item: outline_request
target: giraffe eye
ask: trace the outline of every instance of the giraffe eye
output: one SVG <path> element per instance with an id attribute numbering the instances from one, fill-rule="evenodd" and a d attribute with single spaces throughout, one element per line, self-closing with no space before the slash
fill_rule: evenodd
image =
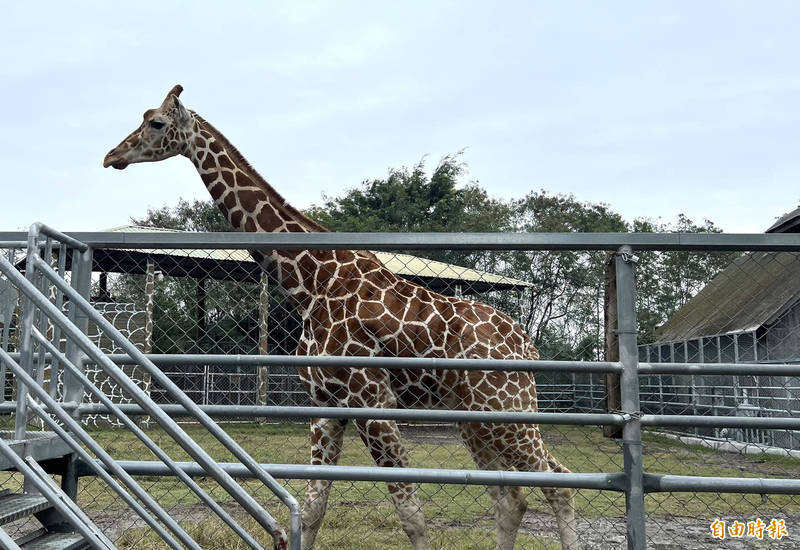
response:
<path id="1" fill-rule="evenodd" d="M 162 129 L 165 125 L 165 122 L 163 122 L 155 120 L 151 120 L 149 123 L 149 126 L 154 129 L 158 130 Z"/>

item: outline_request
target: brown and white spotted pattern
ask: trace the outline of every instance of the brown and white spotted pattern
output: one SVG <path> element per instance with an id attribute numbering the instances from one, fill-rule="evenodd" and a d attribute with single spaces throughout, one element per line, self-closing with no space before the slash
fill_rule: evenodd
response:
<path id="1" fill-rule="evenodd" d="M 538 359 L 538 352 L 522 329 L 507 316 L 482 303 L 437 294 L 392 274 L 372 253 L 360 251 L 303 251 L 256 253 L 256 257 L 273 272 L 302 318 L 303 331 L 297 355 L 385 356 L 518 359 Z M 220 132 L 195 113 L 185 109 L 178 98 L 183 88 L 175 86 L 159 108 L 146 111 L 142 125 L 105 157 L 104 165 L 121 169 L 132 163 L 159 160 L 180 154 L 191 159 L 217 205 L 236 229 L 253 232 L 314 232 L 327 230 L 286 203 Z M 361 369 L 300 369 L 300 374 L 315 404 L 322 406 L 395 408 L 400 407 L 520 411 L 536 411 L 536 386 L 532 374 L 514 372 L 443 370 L 436 371 Z M 478 468 L 529 471 L 568 471 L 548 452 L 535 425 L 461 423 L 458 429 Z M 394 421 L 363 420 L 355 422 L 359 434 L 378 466 L 406 466 L 409 458 Z M 522 489 L 493 487 L 489 491 L 495 503 L 497 549 L 511 550 L 527 504 Z M 401 522 L 415 550 L 429 549 L 423 512 L 413 484 L 393 483 L 388 485 Z M 336 465 L 342 448 L 344 423 L 322 418 L 311 421 L 311 464 Z M 312 548 L 324 516 L 331 483 L 313 480 L 308 482 L 303 514 L 303 548 Z M 556 515 L 563 549 L 578 549 L 572 489 L 544 489 L 544 493 Z"/>

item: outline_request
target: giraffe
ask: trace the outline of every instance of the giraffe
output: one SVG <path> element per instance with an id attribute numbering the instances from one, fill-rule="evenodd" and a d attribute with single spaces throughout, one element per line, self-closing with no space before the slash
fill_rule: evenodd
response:
<path id="1" fill-rule="evenodd" d="M 438 294 L 391 273 L 371 252 L 342 250 L 272 250 L 253 252 L 254 258 L 275 276 L 302 320 L 302 333 L 296 353 L 300 356 L 312 355 L 538 359 L 539 353 L 524 330 L 507 316 L 482 303 Z M 145 111 L 142 124 L 104 157 L 104 167 L 123 169 L 133 163 L 157 161 L 181 154 L 191 160 L 216 204 L 236 230 L 251 232 L 320 232 L 328 230 L 287 203 L 222 134 L 198 114 L 185 108 L 179 97 L 183 88 L 176 84 L 158 108 Z M 321 406 L 395 408 L 400 407 L 527 411 L 537 411 L 535 382 L 531 373 L 499 371 L 342 369 L 300 367 L 298 371 L 314 404 Z M 569 472 L 546 448 L 537 425 L 460 423 L 457 429 L 478 469 Z M 377 466 L 406 467 L 410 461 L 395 421 L 356 420 L 355 427 Z M 495 513 L 497 550 L 512 550 L 528 502 L 520 487 L 488 487 Z M 429 550 L 424 514 L 413 483 L 388 483 L 388 489 L 402 526 L 415 550 Z M 316 417 L 311 422 L 311 465 L 336 465 L 340 455 L 346 422 Z M 302 515 L 302 548 L 311 549 L 324 518 L 331 482 L 308 480 Z M 563 550 L 578 550 L 573 489 L 542 488 L 554 512 Z"/>

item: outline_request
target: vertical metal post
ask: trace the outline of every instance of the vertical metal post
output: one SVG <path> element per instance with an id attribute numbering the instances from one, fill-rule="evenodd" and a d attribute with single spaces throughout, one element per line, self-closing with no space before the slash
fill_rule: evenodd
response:
<path id="1" fill-rule="evenodd" d="M 4 312 L 8 315 L 4 319 L 4 323 L 2 329 L 2 338 L 0 341 L 0 347 L 6 351 L 12 351 L 9 349 L 10 339 L 10 329 L 14 314 L 14 308 L 10 307 Z M 6 364 L 0 359 L 0 403 L 5 402 L 6 386 Z M 15 264 L 15 249 L 11 247 L 8 251 L 8 259 L 10 263 Z M 9 284 L 8 288 L 9 292 L 14 292 L 14 287 Z M 19 319 L 17 323 L 19 326 Z"/>
<path id="2" fill-rule="evenodd" d="M 45 360 L 45 351 L 43 346 L 39 346 L 36 373 L 36 379 L 40 386 L 44 387 L 46 361 Z M 30 281 L 36 283 L 41 294 L 46 296 L 50 295 L 50 288 L 54 292 L 55 288 L 50 285 L 43 275 L 38 274 L 38 281 Z M 52 258 L 53 244 L 52 239 L 48 236 L 45 240 L 45 245 L 43 255 L 44 260 L 50 265 L 52 262 Z M 38 321 L 38 331 L 44 335 L 50 335 L 48 328 L 48 320 L 42 311 L 40 311 Z M 52 302 L 55 296 L 50 296 Z"/>
<path id="3" fill-rule="evenodd" d="M 63 467 L 61 483 L 62 490 L 72 501 L 77 501 L 78 493 L 78 469 L 77 471 L 78 458 L 75 453 L 70 453 L 63 458 Z"/>
<path id="4" fill-rule="evenodd" d="M 637 337 L 637 326 L 635 296 L 634 264 L 636 260 L 630 247 L 626 245 L 619 248 L 616 259 L 617 303 L 619 348 L 620 362 L 623 368 L 620 379 L 622 411 L 631 416 L 631 420 L 623 426 L 623 455 L 627 486 L 626 491 L 627 550 L 646 550 L 646 535 L 644 501 L 642 447 L 640 417 Z"/>
<path id="5" fill-rule="evenodd" d="M 71 271 L 71 286 L 83 297 L 89 300 L 91 293 L 91 280 L 93 260 L 93 250 L 90 246 L 84 253 L 72 248 Z M 78 475 L 76 465 L 76 455 L 72 453 L 65 457 L 65 466 L 62 476 L 62 487 L 65 493 L 73 500 L 77 500 L 78 484 Z M 81 404 L 84 394 L 84 387 L 79 379 L 66 369 L 63 372 L 63 401 Z M 68 319 L 84 334 L 88 333 L 89 317 L 79 309 L 71 300 L 68 312 Z M 77 343 L 67 337 L 65 352 L 68 359 L 82 371 L 86 370 L 83 354 Z M 77 406 L 74 415 L 78 417 Z"/>
<path id="6" fill-rule="evenodd" d="M 619 361 L 619 347 L 618 334 L 615 329 L 618 325 L 616 276 L 616 260 L 613 254 L 607 252 L 605 260 L 604 293 L 604 361 Z M 620 375 L 615 373 L 606 373 L 604 377 L 605 392 L 604 396 L 605 412 L 615 412 L 621 410 L 620 383 Z M 618 439 L 622 437 L 622 426 L 604 425 L 603 430 L 603 437 Z"/>
<path id="7" fill-rule="evenodd" d="M 21 366 L 28 375 L 33 375 L 33 343 L 31 335 L 35 314 L 35 307 L 33 301 L 26 295 L 23 299 L 22 321 L 19 327 L 19 348 L 21 355 Z M 25 439 L 28 415 L 28 388 L 21 382 L 17 381 L 17 397 L 15 421 L 15 439 L 20 440 Z M 38 228 L 35 224 L 28 232 L 26 264 L 26 279 L 36 287 L 36 271 L 34 257 L 39 253 L 38 246 L 39 239 Z"/>
<path id="8" fill-rule="evenodd" d="M 758 363 L 758 343 L 757 338 L 756 331 L 752 331 L 753 349 L 753 359 L 754 363 Z"/>
<path id="9" fill-rule="evenodd" d="M 72 249 L 72 258 L 71 269 L 72 273 L 71 286 L 86 300 L 90 300 L 93 249 L 89 248 L 84 252 Z M 63 377 L 63 398 L 64 402 L 82 403 L 84 389 L 81 381 L 65 370 Z M 70 303 L 68 314 L 69 320 L 84 334 L 88 333 L 88 317 L 75 304 Z M 82 368 L 84 364 L 81 350 L 76 343 L 68 340 L 66 347 L 67 358 L 74 364 Z"/>

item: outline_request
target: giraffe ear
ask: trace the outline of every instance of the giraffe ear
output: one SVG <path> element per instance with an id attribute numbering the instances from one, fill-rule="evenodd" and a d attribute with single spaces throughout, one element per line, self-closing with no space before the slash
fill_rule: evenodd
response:
<path id="1" fill-rule="evenodd" d="M 176 115 L 176 120 L 181 124 L 185 124 L 189 122 L 190 116 L 188 111 L 183 105 L 176 95 L 173 94 L 171 97 L 172 101 L 173 101 Z"/>

